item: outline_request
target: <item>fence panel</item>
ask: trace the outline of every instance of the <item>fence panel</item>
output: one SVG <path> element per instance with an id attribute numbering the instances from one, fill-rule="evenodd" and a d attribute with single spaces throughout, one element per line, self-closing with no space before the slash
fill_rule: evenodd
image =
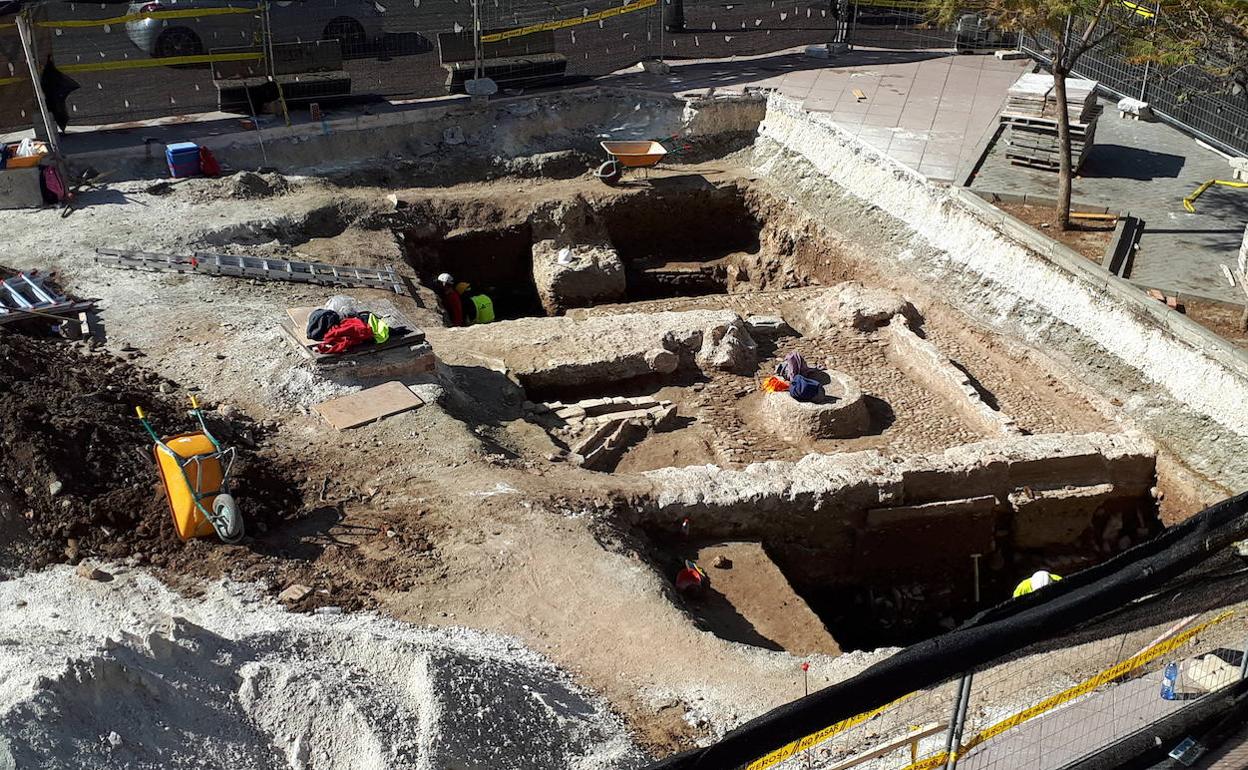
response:
<path id="1" fill-rule="evenodd" d="M 1167 69 L 1134 61 L 1121 49 L 1112 45 L 1104 45 L 1083 55 L 1073 69 L 1077 76 L 1097 80 L 1104 89 L 1119 97 L 1132 97 L 1149 102 L 1155 112 L 1186 130 L 1213 142 L 1232 152 L 1248 155 L 1248 92 L 1237 96 L 1226 92 L 1224 85 L 1208 73 L 1209 66 L 1217 67 L 1220 63 L 1210 62 L 1203 66 L 1191 65 L 1177 69 Z M 1048 63 L 1057 40 L 1047 33 L 1029 33 L 1021 39 L 1020 47 L 1039 61 Z"/>
<path id="2" fill-rule="evenodd" d="M 1243 645 L 1248 632 L 1243 612 L 1214 611 L 1183 618 L 1163 630 L 1147 628 L 1112 634 L 1034 656 L 1025 655 L 977 670 L 958 761 L 962 770 L 989 770 L 1027 766 L 1054 770 L 1108 747 L 1140 729 L 1191 704 L 1211 691 L 1238 682 Z M 1162 696 L 1163 676 L 1170 664 L 1183 667 L 1171 700 Z M 1204 656 L 1217 657 L 1217 662 L 1200 659 Z"/>

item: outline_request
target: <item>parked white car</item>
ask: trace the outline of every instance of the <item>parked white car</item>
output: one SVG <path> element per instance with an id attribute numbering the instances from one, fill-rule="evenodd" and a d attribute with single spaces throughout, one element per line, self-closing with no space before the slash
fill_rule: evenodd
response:
<path id="1" fill-rule="evenodd" d="M 263 20 L 259 0 L 151 0 L 130 3 L 129 15 L 166 11 L 234 9 L 254 9 L 254 13 L 232 13 L 172 18 L 141 18 L 126 22 L 127 34 L 137 47 L 156 58 L 203 55 L 215 49 L 245 47 L 259 44 L 262 39 Z M 337 39 L 341 42 L 344 57 L 370 56 L 382 46 L 384 34 L 384 8 L 369 0 L 272 0 L 270 13 L 274 42 L 281 43 Z"/>

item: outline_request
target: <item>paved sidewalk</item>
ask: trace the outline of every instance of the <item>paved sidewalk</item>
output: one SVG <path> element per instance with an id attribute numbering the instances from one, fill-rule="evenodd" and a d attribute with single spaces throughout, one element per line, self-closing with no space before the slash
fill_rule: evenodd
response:
<path id="1" fill-rule="evenodd" d="M 632 74 L 610 78 L 610 83 L 681 94 L 714 87 L 722 91 L 739 91 L 748 86 L 776 88 L 788 96 L 802 100 L 808 110 L 828 113 L 838 125 L 880 150 L 937 181 L 952 182 L 977 159 L 981 143 L 993 129 L 1008 88 L 1032 64 L 1028 61 L 1002 61 L 987 55 L 961 56 L 941 51 L 903 51 L 858 50 L 827 60 L 813 59 L 794 52 L 747 60 L 676 64 L 671 75 Z M 854 93 L 855 89 L 863 94 L 861 101 Z"/>
<path id="2" fill-rule="evenodd" d="M 1100 749 L 1191 703 L 1191 701 L 1172 701 L 1159 698 L 1160 675 L 1148 676 L 1109 687 L 1002 734 L 960 760 L 957 767 L 969 770 L 1044 770 L 1063 766 Z"/>
<path id="3" fill-rule="evenodd" d="M 1186 212 L 1181 201 L 1209 179 L 1231 179 L 1231 168 L 1224 157 L 1197 144 L 1194 139 L 1163 123 L 1119 119 L 1116 103 L 1103 100 L 1104 112 L 1098 124 L 1095 144 L 1073 185 L 1075 201 L 1135 215 L 1146 221 L 1144 234 L 1129 278 L 1140 285 L 1228 301 L 1242 301 L 1242 291 L 1227 285 L 1219 264 L 1234 265 L 1248 219 L 1248 191 L 1214 186 L 1196 201 L 1196 214 Z M 974 190 L 1033 194 L 1055 198 L 1056 173 L 1012 165 L 1004 158 L 1002 143 L 998 140 L 971 186 Z"/>

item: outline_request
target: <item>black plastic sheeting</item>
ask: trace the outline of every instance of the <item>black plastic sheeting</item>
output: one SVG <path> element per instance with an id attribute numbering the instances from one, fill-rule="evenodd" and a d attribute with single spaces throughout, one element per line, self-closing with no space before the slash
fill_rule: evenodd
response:
<path id="1" fill-rule="evenodd" d="M 1157 536 L 1099 565 L 1070 576 L 1039 591 L 986 610 L 956 630 L 912 646 L 852 678 L 775 709 L 744 724 L 713 745 L 677 754 L 650 766 L 650 770 L 730 770 L 747 764 L 770 752 L 839 721 L 886 704 L 906 694 L 945 682 L 974 668 L 1051 639 L 1069 639 L 1071 632 L 1093 621 L 1119 616 L 1141 598 L 1165 596 L 1168 583 L 1181 581 L 1185 573 L 1200 567 L 1236 540 L 1248 537 L 1248 492 L 1216 504 Z M 1218 592 L 1224 605 L 1243 599 L 1242 592 Z M 1160 622 L 1151 611 L 1137 620 L 1144 626 Z"/>

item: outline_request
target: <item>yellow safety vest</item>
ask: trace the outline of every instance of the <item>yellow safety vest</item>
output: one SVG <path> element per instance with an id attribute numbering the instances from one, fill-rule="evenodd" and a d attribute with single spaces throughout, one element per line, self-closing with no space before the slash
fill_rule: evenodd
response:
<path id="1" fill-rule="evenodd" d="M 487 296 L 483 294 L 476 294 L 470 297 L 475 309 L 475 315 L 472 321 L 473 324 L 480 324 L 492 322 L 495 318 L 492 300 Z"/>

